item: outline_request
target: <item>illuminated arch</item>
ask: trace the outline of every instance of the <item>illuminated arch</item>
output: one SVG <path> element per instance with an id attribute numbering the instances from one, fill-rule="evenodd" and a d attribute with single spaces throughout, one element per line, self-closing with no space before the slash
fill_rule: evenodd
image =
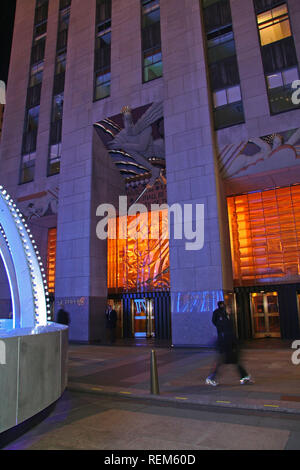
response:
<path id="1" fill-rule="evenodd" d="M 12 301 L 13 315 L 13 324 L 14 328 L 18 328 L 33 327 L 39 325 L 46 325 L 48 320 L 50 320 L 50 312 L 46 277 L 39 254 L 31 233 L 25 222 L 26 222 L 13 200 L 0 185 L 0 254 L 5 267 L 9 283 Z"/>

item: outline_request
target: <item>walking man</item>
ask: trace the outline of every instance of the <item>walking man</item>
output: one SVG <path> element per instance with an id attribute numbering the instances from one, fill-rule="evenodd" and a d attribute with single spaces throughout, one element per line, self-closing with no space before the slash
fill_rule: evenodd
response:
<path id="1" fill-rule="evenodd" d="M 224 301 L 218 301 L 218 308 L 213 313 L 212 321 L 217 330 L 218 336 L 217 345 L 219 355 L 212 373 L 207 377 L 206 382 L 207 385 L 217 386 L 219 384 L 216 380 L 217 373 L 222 364 L 235 364 L 240 376 L 240 383 L 243 385 L 248 383 L 252 383 L 251 377 L 240 363 L 239 360 L 238 341 L 236 336 L 230 308 L 226 306 Z"/>

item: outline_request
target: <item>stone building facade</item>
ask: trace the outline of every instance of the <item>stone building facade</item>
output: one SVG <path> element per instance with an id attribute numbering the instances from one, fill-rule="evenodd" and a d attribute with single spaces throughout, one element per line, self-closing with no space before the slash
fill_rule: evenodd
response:
<path id="1" fill-rule="evenodd" d="M 70 339 L 78 341 L 105 341 L 104 313 L 109 293 L 107 274 L 107 241 L 97 239 L 97 207 L 104 203 L 118 207 L 119 197 L 128 194 L 128 182 L 112 158 L 105 140 L 100 137 L 96 124 L 120 115 L 123 106 L 140 111 L 140 117 L 154 103 L 163 103 L 165 200 L 169 205 L 204 204 L 204 247 L 199 251 L 186 251 L 185 240 L 169 239 L 169 269 L 170 281 L 167 304 L 153 300 L 152 307 L 156 310 L 154 332 L 158 327 L 162 307 L 169 327 L 162 336 L 169 338 L 175 346 L 205 346 L 211 344 L 215 336 L 210 314 L 223 296 L 232 306 L 241 338 L 278 334 L 282 337 L 299 336 L 298 290 L 300 275 L 300 238 L 293 242 L 299 268 L 288 277 L 283 267 L 278 277 L 267 276 L 252 249 L 250 275 L 234 275 L 234 243 L 240 243 L 238 227 L 235 240 L 232 220 L 239 224 L 235 210 L 237 196 L 296 186 L 300 181 L 297 131 L 300 127 L 300 108 L 291 102 L 292 83 L 299 78 L 300 42 L 300 5 L 298 0 L 279 1 L 275 0 L 145 0 L 85 0 L 18 0 L 17 3 L 5 117 L 2 136 L 0 181 L 17 202 L 31 226 L 46 266 L 49 246 L 49 229 L 57 228 L 55 264 L 55 312 L 62 305 L 71 313 Z M 120 302 L 120 336 L 135 334 L 132 310 L 135 299 L 157 299 L 160 293 L 125 292 L 111 298 L 113 302 Z M 9 291 L 3 272 L 1 282 L 1 305 L 8 310 Z M 269 305 L 277 304 L 280 294 L 278 316 L 272 320 Z M 232 217 L 228 218 L 228 204 L 232 204 Z M 286 299 L 292 291 L 293 304 Z M 169 228 L 175 229 L 173 219 Z M 253 294 L 259 298 L 259 307 Z"/>

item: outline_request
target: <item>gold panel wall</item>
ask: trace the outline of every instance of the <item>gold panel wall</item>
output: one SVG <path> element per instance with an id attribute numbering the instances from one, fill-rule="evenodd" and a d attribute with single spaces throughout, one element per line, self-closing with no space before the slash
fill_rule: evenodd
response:
<path id="1" fill-rule="evenodd" d="M 294 282 L 300 280 L 300 185 L 291 186 L 241 195 L 228 198 L 228 208 L 231 243 L 231 248 L 235 285 L 240 286 L 279 282 Z"/>
<path id="2" fill-rule="evenodd" d="M 169 251 L 168 228 L 168 210 L 152 212 L 113 219 L 112 218 L 108 224 L 108 293 L 135 292 L 148 292 L 168 290 L 170 285 L 169 276 Z M 116 238 L 112 239 L 115 228 L 116 230 Z M 122 238 L 121 234 L 127 235 Z"/>

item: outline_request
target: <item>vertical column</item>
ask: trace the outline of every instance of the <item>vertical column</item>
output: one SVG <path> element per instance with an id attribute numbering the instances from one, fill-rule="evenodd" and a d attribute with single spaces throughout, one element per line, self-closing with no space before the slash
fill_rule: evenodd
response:
<path id="1" fill-rule="evenodd" d="M 295 45 L 298 59 L 298 63 L 300 64 L 300 5 L 298 1 L 296 0 L 288 0 L 288 4 L 290 20 L 291 25 L 292 29 L 292 33 L 294 38 Z"/>
<path id="2" fill-rule="evenodd" d="M 91 196 L 92 140 L 92 121 L 91 114 L 93 94 L 93 80 L 95 29 L 95 0 L 73 0 L 70 19 L 65 86 L 65 94 L 62 139 L 62 152 L 60 176 L 59 204 L 57 242 L 56 289 L 56 311 L 61 303 L 71 314 L 70 339 L 89 341 L 89 304 L 90 282 L 90 232 Z"/>
<path id="3" fill-rule="evenodd" d="M 242 96 L 244 108 L 246 124 L 249 137 L 264 135 L 260 127 L 260 118 L 261 124 L 265 121 L 266 117 L 270 118 L 270 114 L 264 73 L 261 56 L 260 46 L 257 28 L 256 17 L 254 10 L 253 0 L 245 2 L 241 2 L 237 0 L 230 0 L 235 41 L 240 75 Z"/>
<path id="4" fill-rule="evenodd" d="M 1 184 L 4 184 L 12 196 L 16 194 L 16 188 L 19 181 L 19 172 L 21 157 L 22 138 L 23 130 L 27 88 L 28 84 L 31 48 L 32 44 L 33 26 L 35 6 L 35 0 L 28 0 L 28 2 L 18 2 L 16 8 L 12 49 L 6 99 L 5 119 L 2 131 L 1 148 Z"/>
<path id="5" fill-rule="evenodd" d="M 47 177 L 47 167 L 49 148 L 49 137 L 51 113 L 51 105 L 54 74 L 55 53 L 56 49 L 57 34 L 59 7 L 59 0 L 49 1 L 47 27 L 46 44 L 44 66 L 42 88 L 40 107 L 39 122 L 37 146 L 35 172 L 35 181 L 39 181 L 43 188 Z"/>
<path id="6" fill-rule="evenodd" d="M 142 79 L 141 62 L 141 28 L 140 17 L 141 13 L 140 0 L 128 0 L 124 3 L 117 0 L 112 0 L 112 35 L 111 58 L 111 95 L 116 99 L 131 94 L 131 99 L 130 103 L 123 103 L 123 105 L 127 104 L 133 107 L 140 105 L 140 93 Z"/>
<path id="7" fill-rule="evenodd" d="M 161 15 L 163 70 L 165 85 L 165 129 L 168 205 L 178 203 L 184 211 L 184 204 L 193 204 L 193 221 L 195 230 L 195 204 L 205 204 L 204 219 L 205 233 L 204 246 L 201 250 L 187 251 L 185 244 L 187 240 L 178 240 L 170 239 L 171 298 L 172 318 L 172 338 L 174 345 L 210 345 L 215 333 L 210 319 L 217 300 L 222 298 L 224 288 L 232 288 L 232 278 L 230 274 L 230 250 L 226 255 L 222 252 L 223 222 L 226 218 L 219 200 L 220 190 L 215 161 L 214 135 L 212 127 L 209 95 L 200 8 L 198 0 L 168 0 L 161 3 Z M 171 220 L 171 235 L 175 225 Z M 199 226 L 204 221 L 197 221 Z"/>

